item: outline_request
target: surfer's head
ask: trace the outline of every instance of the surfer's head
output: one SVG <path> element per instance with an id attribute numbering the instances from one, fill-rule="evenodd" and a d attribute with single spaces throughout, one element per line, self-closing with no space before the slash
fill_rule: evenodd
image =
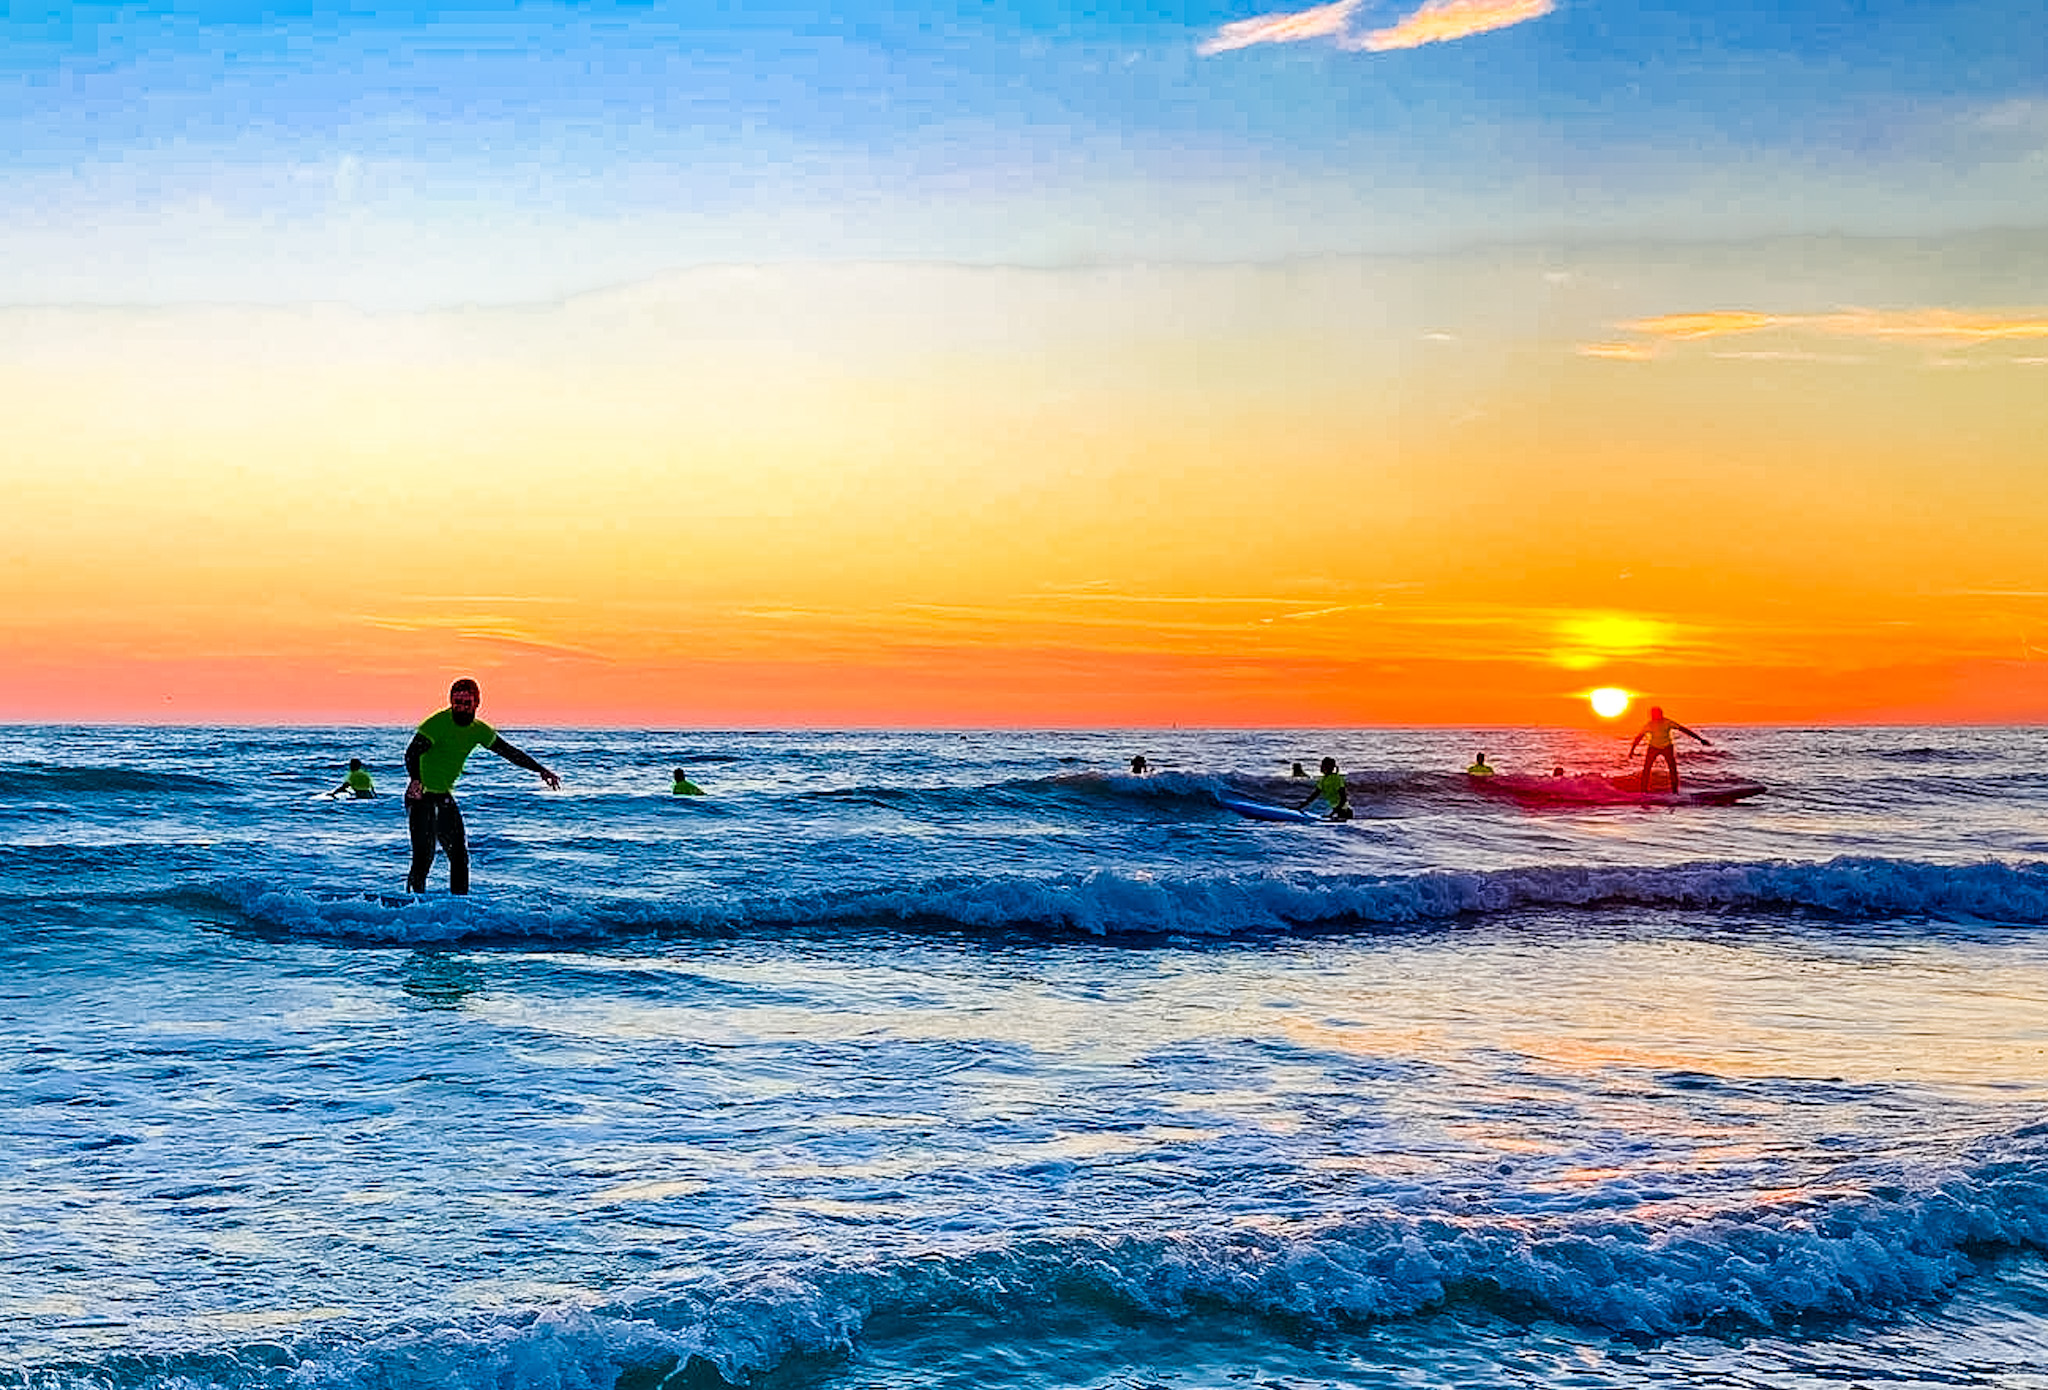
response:
<path id="1" fill-rule="evenodd" d="M 1654 720 L 1663 718 L 1664 714 L 1661 706 L 1652 706 L 1649 711 L 1649 718 Z"/>
<path id="2" fill-rule="evenodd" d="M 1324 774 L 1334 773 L 1337 769 L 1337 760 L 1333 757 L 1326 756 L 1322 759 L 1320 764 L 1321 770 Z"/>
<path id="3" fill-rule="evenodd" d="M 673 780 L 680 782 L 687 780 L 686 769 L 679 767 L 673 769 Z"/>
<path id="4" fill-rule="evenodd" d="M 473 720 L 480 702 L 480 687 L 474 679 L 466 677 L 458 679 L 451 684 L 449 694 L 450 710 L 457 724 L 466 724 Z"/>
<path id="5" fill-rule="evenodd" d="M 360 770 L 363 765 L 360 758 L 351 758 L 349 761 L 349 767 L 351 771 Z"/>

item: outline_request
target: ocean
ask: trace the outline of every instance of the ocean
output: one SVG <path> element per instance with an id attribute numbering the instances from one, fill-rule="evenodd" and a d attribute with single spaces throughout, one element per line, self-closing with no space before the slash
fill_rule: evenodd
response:
<path id="1" fill-rule="evenodd" d="M 2048 730 L 1701 728 L 1716 746 L 1679 750 L 1689 781 L 1764 783 L 1759 797 L 1723 806 L 1543 804 L 1489 795 L 1461 771 L 1480 748 L 1506 773 L 1618 772 L 1625 740 L 1540 730 L 826 732 L 531 729 L 493 708 L 484 715 L 566 779 L 560 791 L 484 752 L 462 782 L 476 891 L 404 894 L 403 728 L 0 728 L 0 1178 L 0 1386 L 831 1390 L 1220 1390 L 1403 1386 L 2048 1387 Z M 1329 755 L 1349 774 L 1357 819 L 1301 826 L 1244 819 L 1216 798 L 1300 799 L 1288 765 Z M 328 800 L 354 755 L 377 777 L 376 800 Z M 709 795 L 667 794 L 680 765 Z"/>

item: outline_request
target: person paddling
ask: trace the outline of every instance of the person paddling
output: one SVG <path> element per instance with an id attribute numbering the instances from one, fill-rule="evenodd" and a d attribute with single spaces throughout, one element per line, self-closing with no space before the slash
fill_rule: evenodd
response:
<path id="1" fill-rule="evenodd" d="M 561 778 L 477 718 L 481 690 L 476 681 L 465 676 L 450 685 L 449 706 L 423 720 L 403 756 L 409 779 L 405 794 L 411 850 L 407 891 L 423 894 L 438 842 L 449 862 L 449 892 L 458 895 L 468 894 L 469 863 L 464 822 L 452 792 L 469 754 L 478 747 L 487 748 L 512 763 L 533 772 L 552 790 L 560 788 Z"/>
<path id="2" fill-rule="evenodd" d="M 1677 794 L 1680 788 L 1673 736 L 1674 732 L 1683 733 L 1705 746 L 1711 746 L 1711 741 L 1687 727 L 1665 716 L 1661 706 L 1652 706 L 1646 723 L 1631 742 L 1628 756 L 1633 757 L 1637 746 L 1647 737 L 1648 743 L 1642 769 L 1640 790 L 1645 793 L 1650 792 L 1653 767 L 1660 756 L 1665 762 L 1669 772 L 1672 793 Z"/>

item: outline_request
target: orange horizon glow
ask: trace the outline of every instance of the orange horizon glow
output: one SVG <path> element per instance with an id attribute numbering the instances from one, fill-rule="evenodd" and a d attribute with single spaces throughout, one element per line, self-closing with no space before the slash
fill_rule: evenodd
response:
<path id="1" fill-rule="evenodd" d="M 1058 272 L 907 266 L 718 267 L 534 309 L 373 315 L 337 309 L 0 310 L 0 400 L 19 456 L 0 590 L 0 721 L 409 722 L 436 704 L 453 674 L 476 674 L 507 724 L 746 727 L 1591 726 L 1586 691 L 1606 684 L 1662 701 L 1690 723 L 2030 723 L 2048 713 L 2048 586 L 2033 518 L 2048 512 L 2048 395 L 2022 341 L 2026 316 L 1920 310 L 1853 365 L 1676 354 L 1626 364 L 1581 348 L 1595 311 L 1528 348 L 1512 296 L 1554 294 L 1548 272 L 1342 261 L 1307 267 L 1174 267 Z M 1722 320 L 1607 319 L 1666 341 L 1708 342 Z M 1931 362 L 1915 324 L 1969 338 L 1973 370 Z M 1842 331 L 1837 320 L 1778 316 L 1789 346 Z"/>

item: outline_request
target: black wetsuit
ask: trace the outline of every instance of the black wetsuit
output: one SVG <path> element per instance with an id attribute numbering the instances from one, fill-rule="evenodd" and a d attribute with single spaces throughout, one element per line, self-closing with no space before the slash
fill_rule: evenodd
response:
<path id="1" fill-rule="evenodd" d="M 410 893 L 425 893 L 427 875 L 432 865 L 437 839 L 447 857 L 449 866 L 449 892 L 459 895 L 467 894 L 469 885 L 469 859 L 464 822 L 453 792 L 423 792 L 406 806 L 412 855 L 406 885 Z"/>

